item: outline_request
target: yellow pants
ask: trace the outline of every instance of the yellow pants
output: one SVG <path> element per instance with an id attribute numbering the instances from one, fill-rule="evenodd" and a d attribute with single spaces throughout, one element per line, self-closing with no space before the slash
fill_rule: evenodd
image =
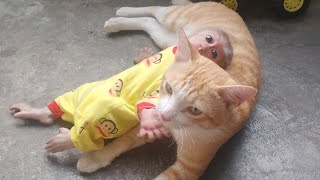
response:
<path id="1" fill-rule="evenodd" d="M 104 146 L 104 142 L 103 138 L 111 138 L 118 137 L 129 131 L 132 128 L 137 125 L 138 121 L 136 114 L 136 108 L 128 104 L 121 98 L 110 96 L 106 90 L 108 84 L 105 80 L 101 82 L 89 83 L 81 86 L 75 90 L 58 97 L 53 103 L 49 104 L 50 109 L 59 109 L 63 112 L 61 118 L 66 121 L 73 123 L 75 125 L 71 130 L 71 139 L 77 149 L 87 151 L 99 149 Z"/>

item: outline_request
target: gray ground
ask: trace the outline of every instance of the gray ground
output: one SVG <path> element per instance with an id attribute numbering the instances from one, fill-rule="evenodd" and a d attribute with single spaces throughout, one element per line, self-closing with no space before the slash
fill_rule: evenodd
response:
<path id="1" fill-rule="evenodd" d="M 25 101 L 37 106 L 43 106 L 57 96 L 83 83 L 103 79 L 132 65 L 132 60 L 139 48 L 146 46 L 156 47 L 150 38 L 143 32 L 125 32 L 111 36 L 106 36 L 103 30 L 104 21 L 114 16 L 116 9 L 122 6 L 169 5 L 169 0 L 17 0 L 0 0 L 0 160 L 0 179 L 150 179 L 160 173 L 174 161 L 174 146 L 170 146 L 171 142 L 165 140 L 144 146 L 127 153 L 115 160 L 112 165 L 93 174 L 80 174 L 75 167 L 79 154 L 74 151 L 49 155 L 44 152 L 44 143 L 55 134 L 61 124 L 45 127 L 33 122 L 28 122 L 12 119 L 7 106 L 15 102 Z M 313 0 L 308 12 L 303 16 L 292 20 L 281 19 L 275 16 L 269 1 L 256 5 L 257 0 L 240 1 L 240 13 L 244 18 L 255 39 L 261 57 L 262 71 L 262 85 L 256 110 L 246 127 L 226 144 L 221 149 L 201 179 L 305 179 L 303 180 L 320 179 L 320 110 L 320 1 Z"/>

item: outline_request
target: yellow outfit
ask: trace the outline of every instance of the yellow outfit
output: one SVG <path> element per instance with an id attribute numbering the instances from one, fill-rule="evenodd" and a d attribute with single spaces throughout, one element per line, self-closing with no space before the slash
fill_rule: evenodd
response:
<path id="1" fill-rule="evenodd" d="M 61 118 L 66 121 L 73 123 L 74 125 L 71 130 L 71 139 L 76 148 L 83 151 L 88 151 L 100 149 L 104 146 L 104 138 L 113 138 L 121 136 L 138 124 L 139 120 L 138 115 L 141 110 L 145 108 L 154 108 L 157 102 L 159 89 L 162 77 L 169 64 L 174 60 L 174 54 L 177 47 L 170 47 L 142 61 L 138 64 L 106 80 L 85 84 L 76 89 L 56 98 L 53 102 L 48 105 L 55 118 Z"/>

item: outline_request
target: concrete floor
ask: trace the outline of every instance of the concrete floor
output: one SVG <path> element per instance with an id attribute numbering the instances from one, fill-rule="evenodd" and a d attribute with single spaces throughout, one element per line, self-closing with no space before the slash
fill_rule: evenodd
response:
<path id="1" fill-rule="evenodd" d="M 116 9 L 122 6 L 170 5 L 168 0 L 5 0 L 0 0 L 0 170 L 0 179 L 120 179 L 151 179 L 169 166 L 174 160 L 174 147 L 169 140 L 164 140 L 135 149 L 116 159 L 112 165 L 91 174 L 80 174 L 76 169 L 76 162 L 79 155 L 75 150 L 52 155 L 44 152 L 44 143 L 56 133 L 61 123 L 48 127 L 35 123 L 12 119 L 7 106 L 15 102 L 25 101 L 37 106 L 43 106 L 59 95 L 84 83 L 103 79 L 132 65 L 132 58 L 136 56 L 138 49 L 145 46 L 156 47 L 148 36 L 142 32 L 124 32 L 110 37 L 105 35 L 103 28 L 104 21 L 114 16 Z M 240 2 L 239 12 L 248 25 L 255 39 L 261 57 L 262 71 L 262 85 L 256 110 L 246 127 L 221 148 L 201 179 L 241 179 L 245 180 L 268 179 L 300 179 L 307 180 L 320 179 L 320 19 L 320 1 L 313 0 L 308 12 L 304 16 L 289 20 L 276 17 L 270 5 L 271 1 L 262 2 L 256 5 L 254 0 L 244 0 Z"/>

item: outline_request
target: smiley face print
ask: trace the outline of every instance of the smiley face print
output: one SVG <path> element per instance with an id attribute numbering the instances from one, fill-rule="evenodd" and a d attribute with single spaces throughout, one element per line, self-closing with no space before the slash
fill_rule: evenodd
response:
<path id="1" fill-rule="evenodd" d="M 147 97 L 148 99 L 153 98 L 155 98 L 159 96 L 159 92 L 161 91 L 157 90 L 155 91 L 148 96 Z"/>
<path id="2" fill-rule="evenodd" d="M 102 137 L 106 137 L 110 134 L 115 134 L 119 131 L 118 130 L 115 123 L 113 121 L 106 119 L 103 118 L 99 120 L 100 121 L 96 123 L 95 127 L 98 131 L 99 133 Z"/>
<path id="3" fill-rule="evenodd" d="M 119 97 L 121 95 L 121 91 L 123 86 L 123 81 L 120 79 L 118 79 L 115 84 L 114 84 L 112 88 L 109 89 L 109 93 L 110 95 Z"/>
<path id="4" fill-rule="evenodd" d="M 148 67 L 151 66 L 152 63 L 157 64 L 161 63 L 162 55 L 163 54 L 160 53 L 156 54 L 152 56 L 144 61 L 145 63 Z"/>
<path id="5" fill-rule="evenodd" d="M 155 64 L 159 64 L 160 63 L 162 58 L 162 54 L 160 53 L 156 54 L 155 55 L 151 57 L 152 62 Z"/>

